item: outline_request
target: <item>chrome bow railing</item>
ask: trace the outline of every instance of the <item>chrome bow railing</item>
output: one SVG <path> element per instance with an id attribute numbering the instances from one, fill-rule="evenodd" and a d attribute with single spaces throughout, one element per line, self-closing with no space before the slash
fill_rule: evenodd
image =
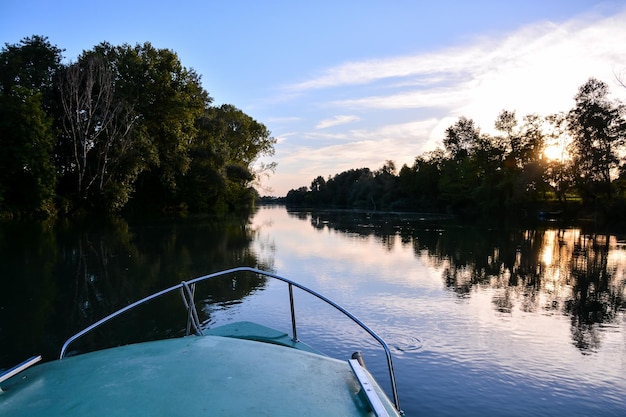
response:
<path id="1" fill-rule="evenodd" d="M 341 312 L 364 330 L 380 344 L 385 353 L 389 375 L 393 400 L 396 409 L 400 410 L 398 394 L 390 349 L 384 340 L 371 329 L 351 313 L 336 303 L 324 296 L 304 286 L 286 278 L 261 270 L 249 267 L 240 267 L 222 271 L 185 281 L 139 300 L 103 318 L 67 339 L 63 345 L 60 354 L 60 359 L 64 358 L 71 343 L 103 324 L 116 317 L 140 305 L 174 291 L 180 290 L 186 308 L 188 312 L 187 333 L 193 328 L 195 334 L 202 335 L 201 325 L 194 302 L 195 284 L 204 281 L 223 276 L 240 272 L 248 272 L 276 279 L 288 284 L 292 330 L 292 341 L 298 342 L 293 289 L 295 287 L 325 302 Z"/>

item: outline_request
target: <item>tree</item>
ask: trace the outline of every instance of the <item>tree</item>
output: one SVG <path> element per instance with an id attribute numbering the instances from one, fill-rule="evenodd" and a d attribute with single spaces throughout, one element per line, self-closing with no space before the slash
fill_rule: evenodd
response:
<path id="1" fill-rule="evenodd" d="M 212 127 L 214 134 L 218 140 L 228 145 L 228 160 L 232 163 L 239 164 L 251 168 L 255 161 L 262 155 L 273 155 L 273 146 L 276 142 L 269 131 L 266 126 L 258 122 L 233 105 L 225 104 L 219 107 L 215 107 L 208 109 L 207 113 L 209 118 L 213 120 Z"/>
<path id="2" fill-rule="evenodd" d="M 399 175 L 399 185 L 402 192 L 408 196 L 410 206 L 420 211 L 435 211 L 439 209 L 438 205 L 439 201 L 439 185 L 441 178 L 441 164 L 445 157 L 442 150 L 439 149 L 417 157 L 412 167 L 405 165 L 401 168 Z"/>
<path id="3" fill-rule="evenodd" d="M 379 170 L 375 171 L 369 195 L 369 199 L 376 209 L 384 209 L 395 208 L 403 205 L 398 175 L 396 175 L 396 166 L 394 160 L 386 160 L 384 165 Z"/>
<path id="4" fill-rule="evenodd" d="M 285 202 L 288 204 L 299 205 L 303 205 L 307 203 L 307 187 L 302 186 L 297 189 L 293 189 L 288 192 L 285 198 Z"/>
<path id="5" fill-rule="evenodd" d="M 64 174 L 75 179 L 76 183 L 75 191 L 79 199 L 86 204 L 97 207 L 101 205 L 110 210 L 118 210 L 127 202 L 137 170 L 131 169 L 123 172 L 121 168 L 127 155 L 133 147 L 133 140 L 132 128 L 138 117 L 133 114 L 132 107 L 117 95 L 113 71 L 100 55 L 88 53 L 79 58 L 79 61 L 66 67 L 59 79 L 60 102 L 63 110 L 62 125 L 70 158 L 64 162 Z"/>
<path id="6" fill-rule="evenodd" d="M 175 206 L 180 203 L 180 183 L 189 169 L 191 160 L 190 151 L 198 132 L 197 119 L 202 117 L 212 100 L 201 84 L 199 75 L 192 69 L 185 68 L 173 51 L 166 49 L 157 49 L 147 42 L 133 46 L 126 44 L 115 48 L 106 42 L 97 46 L 94 50 L 111 63 L 115 71 L 115 78 L 119 97 L 129 103 L 137 120 L 136 125 L 137 139 L 141 144 L 141 151 L 135 157 L 136 164 L 144 163 L 146 167 L 140 167 L 132 203 L 138 207 L 163 208 L 169 206 Z"/>
<path id="7" fill-rule="evenodd" d="M 61 64 L 63 50 L 51 44 L 47 37 L 39 36 L 25 37 L 17 44 L 6 44 L 1 52 L 0 69 L 0 90 L 5 94 L 12 94 L 13 87 L 18 87 L 28 90 L 42 93 L 46 101 L 51 100 L 51 94 L 54 90 L 54 77 Z M 44 106 L 52 104 L 45 101 Z"/>
<path id="8" fill-rule="evenodd" d="M 326 180 L 321 176 L 317 176 L 312 182 L 310 186 L 310 193 L 312 201 L 316 204 L 329 204 L 331 196 L 329 196 L 327 184 Z"/>
<path id="9" fill-rule="evenodd" d="M 198 132 L 190 148 L 190 170 L 181 181 L 183 192 L 182 199 L 191 207 L 218 207 L 218 211 L 223 211 L 237 207 L 252 205 L 255 196 L 251 186 L 259 174 L 255 169 L 254 164 L 260 156 L 273 154 L 275 140 L 265 126 L 232 105 L 225 105 L 207 108 L 202 116 L 196 120 Z"/>
<path id="10" fill-rule="evenodd" d="M 520 146 L 520 159 L 523 166 L 529 163 L 533 163 L 543 158 L 543 152 L 545 145 L 545 135 L 543 130 L 544 120 L 543 118 L 536 114 L 529 114 L 523 117 L 523 124 L 520 130 L 521 143 Z"/>
<path id="11" fill-rule="evenodd" d="M 523 119 L 523 124 L 519 126 L 514 111 L 502 110 L 495 123 L 495 128 L 506 135 L 498 138 L 500 148 L 502 163 L 500 167 L 500 174 L 496 187 L 506 208 L 517 207 L 537 198 L 539 192 L 544 191 L 546 187 L 543 180 L 546 167 L 542 158 L 542 151 L 544 147 L 543 119 L 535 114 L 526 115 Z"/>
<path id="12" fill-rule="evenodd" d="M 479 172 L 473 159 L 476 155 L 476 151 L 482 146 L 479 128 L 475 126 L 474 121 L 461 116 L 455 124 L 446 129 L 443 141 L 445 149 L 449 157 L 441 165 L 441 173 L 439 186 L 440 196 L 444 204 L 451 210 L 457 212 L 464 212 L 468 210 L 474 210 L 475 206 L 472 201 L 472 193 L 480 184 Z"/>
<path id="13" fill-rule="evenodd" d="M 577 182 L 578 187 L 583 197 L 595 199 L 599 193 L 612 197 L 611 181 L 620 164 L 619 152 L 624 146 L 626 139 L 626 121 L 624 117 L 624 109 L 622 105 L 608 98 L 608 87 L 605 83 L 594 78 L 590 78 L 587 82 L 580 87 L 578 93 L 575 97 L 575 107 L 567 114 L 568 130 L 573 139 L 572 148 L 573 164 L 578 175 Z"/>
<path id="14" fill-rule="evenodd" d="M 515 111 L 502 110 L 498 116 L 494 124 L 496 130 L 506 133 L 508 137 L 513 137 L 514 131 L 518 124 L 515 113 Z"/>
<path id="15" fill-rule="evenodd" d="M 321 176 L 319 176 L 313 180 L 311 184 L 310 188 L 312 192 L 321 192 L 325 190 L 326 188 L 326 183 L 325 179 Z"/>
<path id="16" fill-rule="evenodd" d="M 54 209 L 54 202 L 62 204 L 65 211 L 80 208 L 110 212 L 120 211 L 130 200 L 137 209 L 179 209 L 189 205 L 200 210 L 230 209 L 253 202 L 256 192 L 252 186 L 275 168 L 275 162 L 258 163 L 260 157 L 273 155 L 275 140 L 265 126 L 231 105 L 210 108 L 212 99 L 202 87 L 199 75 L 192 69 L 185 68 L 172 50 L 154 48 L 150 43 L 116 46 L 104 42 L 81 54 L 75 63 L 61 65 L 61 50 L 49 44 L 46 38 L 35 36 L 15 45 L 7 45 L 0 52 L 0 147 L 0 214 Z"/>
<path id="17" fill-rule="evenodd" d="M 20 97 L 0 93 L 0 146 L 2 150 L 0 154 L 0 211 L 27 214 L 36 213 L 47 217 L 55 212 L 54 205 L 55 188 L 57 180 L 53 157 L 55 138 L 52 119 L 43 110 L 41 94 L 37 93 L 28 94 L 22 93 Z"/>
<path id="18" fill-rule="evenodd" d="M 53 80 L 60 66 L 62 51 L 48 42 L 46 37 L 34 36 L 23 40 L 18 44 L 13 45 L 7 44 L 0 52 L 0 148 L 0 211 L 5 212 L 32 214 L 36 213 L 46 216 L 54 213 L 53 202 L 57 180 L 57 175 L 54 164 L 53 153 L 56 137 L 53 121 Z"/>
<path id="19" fill-rule="evenodd" d="M 206 113 L 211 121 L 211 130 L 214 141 L 221 144 L 224 154 L 224 168 L 223 172 L 226 183 L 226 199 L 231 208 L 240 205 L 249 205 L 253 203 L 252 183 L 257 179 L 254 165 L 260 156 L 270 156 L 274 154 L 273 146 L 276 142 L 271 133 L 264 124 L 260 123 L 231 104 L 225 104 L 221 106 L 208 109 Z"/>
<path id="20" fill-rule="evenodd" d="M 474 121 L 465 117 L 460 117 L 458 121 L 453 125 L 446 129 L 443 141 L 446 151 L 450 154 L 453 159 L 463 159 L 470 155 L 480 137 L 480 130 L 474 125 Z"/>
<path id="21" fill-rule="evenodd" d="M 550 160 L 545 162 L 544 183 L 551 187 L 556 196 L 559 203 L 565 206 L 566 202 L 566 195 L 574 185 L 575 173 L 572 162 L 562 157 L 557 159 Z M 567 133 L 567 115 L 563 113 L 559 113 L 551 115 L 546 118 L 547 125 L 549 129 L 546 135 L 547 139 L 559 144 L 564 150 L 566 142 L 570 139 Z"/>

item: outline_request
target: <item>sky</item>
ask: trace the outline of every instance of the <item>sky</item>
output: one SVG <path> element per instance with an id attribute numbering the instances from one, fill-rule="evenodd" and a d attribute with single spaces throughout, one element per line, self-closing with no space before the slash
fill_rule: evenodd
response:
<path id="1" fill-rule="evenodd" d="M 258 161 L 278 163 L 275 172 L 260 182 L 260 195 L 284 196 L 290 190 L 309 185 L 318 175 L 326 178 L 350 169 L 363 168 L 378 169 L 391 159 L 399 169 L 403 164 L 412 165 L 416 157 L 442 146 L 444 131 L 462 116 L 473 119 L 482 132 L 494 133 L 493 124 L 501 110 L 515 111 L 520 122 L 527 113 L 546 115 L 572 109 L 578 88 L 592 76 L 608 84 L 613 98 L 626 102 L 626 89 L 616 82 L 621 74 L 626 81 L 626 0 L 591 1 L 581 0 L 501 1 L 406 0 L 226 1 L 208 0 L 150 1 L 0 0 L 0 42 L 13 44 L 28 36 L 43 35 L 63 51 L 68 63 L 103 41 L 116 45 L 150 42 L 154 47 L 174 50 L 185 67 L 196 70 L 215 105 L 232 104 L 266 126 L 277 141 L 274 155 Z"/>

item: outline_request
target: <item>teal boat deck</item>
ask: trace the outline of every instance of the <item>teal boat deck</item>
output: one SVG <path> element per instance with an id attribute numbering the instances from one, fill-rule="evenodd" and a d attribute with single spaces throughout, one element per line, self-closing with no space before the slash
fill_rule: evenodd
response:
<path id="1" fill-rule="evenodd" d="M 240 322 L 235 322 L 210 329 L 204 330 L 202 334 L 237 338 L 242 339 L 259 341 L 293 348 L 323 355 L 323 353 L 300 341 L 294 341 L 288 334 L 253 322 L 242 321 Z"/>
<path id="2" fill-rule="evenodd" d="M 248 267 L 239 267 L 192 279 L 162 290 L 130 304 L 103 318 L 67 339 L 60 351 L 59 360 L 32 367 L 41 357 L 33 357 L 0 375 L 0 416 L 20 417 L 25 416 L 69 417 L 76 416 L 108 417 L 127 416 L 347 416 L 401 416 L 390 350 L 386 343 L 360 320 L 331 300 L 295 282 L 271 273 Z M 195 305 L 196 284 L 212 279 L 234 274 L 252 274 L 281 281 L 288 286 L 292 336 L 252 322 L 238 322 L 211 329 L 204 328 Z M 341 360 L 326 356 L 298 340 L 293 293 L 294 287 L 325 302 L 353 321 L 379 343 L 385 354 L 393 398 L 392 402 L 357 358 Z M 187 311 L 187 335 L 192 329 L 196 336 L 133 344 L 67 357 L 69 345 L 104 323 L 140 305 L 175 291 L 179 291 Z"/>
<path id="3" fill-rule="evenodd" d="M 285 346 L 229 337 L 208 335 L 195 336 L 129 345 L 66 358 L 32 367 L 4 382 L 0 396 L 0 415 L 16 417 L 27 416 L 212 416 L 216 415 L 231 416 L 318 416 L 322 415 L 353 416 L 374 415 L 360 392 L 361 387 L 348 362 Z M 391 415 L 397 415 L 391 403 L 386 401 L 385 407 Z"/>

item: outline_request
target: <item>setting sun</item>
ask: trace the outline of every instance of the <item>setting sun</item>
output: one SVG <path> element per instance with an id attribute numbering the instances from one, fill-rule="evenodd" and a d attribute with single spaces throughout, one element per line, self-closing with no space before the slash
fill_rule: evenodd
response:
<path id="1" fill-rule="evenodd" d="M 567 158 L 567 153 L 561 146 L 557 145 L 550 145 L 545 148 L 543 152 L 546 158 L 551 161 L 558 161 L 556 160 L 562 161 Z"/>
<path id="2" fill-rule="evenodd" d="M 552 145 L 545 148 L 543 154 L 550 160 L 556 160 L 561 158 L 562 157 L 562 153 L 560 148 L 556 145 Z"/>

